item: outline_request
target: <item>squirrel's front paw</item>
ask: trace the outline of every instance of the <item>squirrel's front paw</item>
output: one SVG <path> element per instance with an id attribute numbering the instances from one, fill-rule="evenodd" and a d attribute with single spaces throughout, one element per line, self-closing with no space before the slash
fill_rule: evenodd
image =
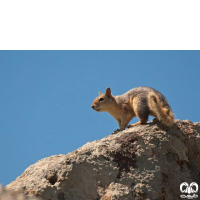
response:
<path id="1" fill-rule="evenodd" d="M 118 129 L 116 130 L 111 134 L 115 134 L 121 131 L 121 129 Z"/>

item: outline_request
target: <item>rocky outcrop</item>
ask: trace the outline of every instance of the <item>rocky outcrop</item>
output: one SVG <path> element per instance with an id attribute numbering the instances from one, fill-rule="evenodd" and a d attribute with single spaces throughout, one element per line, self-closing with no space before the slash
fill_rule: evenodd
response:
<path id="1" fill-rule="evenodd" d="M 178 120 L 176 123 L 178 128 L 174 129 L 164 130 L 155 123 L 151 123 L 144 125 L 131 128 L 106 137 L 100 140 L 86 143 L 84 146 L 66 155 L 55 155 L 41 160 L 27 168 L 24 173 L 11 183 L 5 189 L 14 192 L 21 192 L 27 195 L 33 195 L 38 196 L 46 200 L 131 200 L 138 199 L 160 200 L 164 199 L 169 200 L 180 199 L 180 185 L 183 181 L 189 183 L 195 182 L 200 184 L 200 122 L 194 123 L 187 120 L 183 121 Z"/>

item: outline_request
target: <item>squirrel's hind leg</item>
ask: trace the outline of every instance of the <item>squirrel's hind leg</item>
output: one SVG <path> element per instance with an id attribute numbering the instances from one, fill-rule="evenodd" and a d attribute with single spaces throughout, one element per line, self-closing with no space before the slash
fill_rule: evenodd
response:
<path id="1" fill-rule="evenodd" d="M 128 128 L 133 127 L 133 126 L 145 124 L 148 120 L 149 113 L 149 109 L 147 103 L 147 99 L 145 98 L 138 98 L 140 97 L 136 98 L 133 101 L 133 107 L 135 115 L 140 119 L 140 121 L 134 124 L 131 124 L 126 127 Z"/>

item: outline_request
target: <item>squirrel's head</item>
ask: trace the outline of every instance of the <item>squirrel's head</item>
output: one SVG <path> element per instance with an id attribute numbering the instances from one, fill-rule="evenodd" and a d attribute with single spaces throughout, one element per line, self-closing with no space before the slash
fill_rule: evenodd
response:
<path id="1" fill-rule="evenodd" d="M 112 104 L 114 100 L 114 98 L 111 93 L 111 89 L 109 88 L 107 88 L 105 94 L 104 94 L 101 92 L 99 92 L 99 96 L 94 100 L 91 106 L 95 111 L 100 111 L 98 112 L 107 111 Z"/>

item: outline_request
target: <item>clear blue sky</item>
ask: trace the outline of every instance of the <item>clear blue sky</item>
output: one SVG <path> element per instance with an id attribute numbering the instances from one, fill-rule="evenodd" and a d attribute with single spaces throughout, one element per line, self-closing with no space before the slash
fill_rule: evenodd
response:
<path id="1" fill-rule="evenodd" d="M 57 154 L 65 154 L 78 148 L 87 142 L 100 139 L 106 136 L 119 127 L 117 123 L 108 113 L 100 113 L 96 112 L 90 108 L 91 103 L 101 89 L 103 93 L 107 87 L 111 88 L 113 95 L 118 95 L 123 93 L 134 87 L 141 86 L 149 86 L 158 90 L 166 96 L 174 112 L 177 119 L 185 120 L 186 119 L 196 122 L 200 120 L 199 114 L 200 108 L 200 51 L 0 51 L 0 92 L 1 96 L 0 101 L 0 183 L 5 185 L 11 182 L 25 170 L 30 165 L 45 157 Z M 139 121 L 135 117 L 134 122 Z"/>

